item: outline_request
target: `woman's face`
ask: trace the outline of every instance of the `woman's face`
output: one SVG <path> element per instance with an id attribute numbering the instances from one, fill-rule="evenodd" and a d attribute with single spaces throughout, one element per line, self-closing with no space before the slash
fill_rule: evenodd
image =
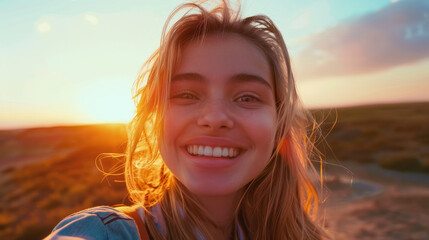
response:
<path id="1" fill-rule="evenodd" d="M 275 99 L 273 91 L 274 87 L 269 64 L 263 52 L 254 44 L 237 34 L 209 35 L 202 42 L 191 42 L 185 46 L 182 59 L 172 77 L 168 105 L 164 121 L 164 134 L 161 139 L 160 150 L 164 161 L 172 173 L 194 194 L 202 196 L 213 196 L 228 195 L 236 193 L 246 184 L 256 177 L 268 164 L 273 148 L 276 129 L 276 112 Z"/>

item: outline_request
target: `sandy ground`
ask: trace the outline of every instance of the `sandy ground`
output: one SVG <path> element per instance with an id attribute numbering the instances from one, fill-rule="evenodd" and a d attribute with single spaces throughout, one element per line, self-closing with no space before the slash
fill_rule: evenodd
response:
<path id="1" fill-rule="evenodd" d="M 327 177 L 327 184 L 330 189 L 328 193 L 326 213 L 326 226 L 335 239 L 367 240 L 410 239 L 429 240 L 429 175 L 400 173 L 382 169 L 372 164 L 364 165 L 347 162 L 341 163 L 342 167 L 333 165 L 326 167 Z"/>

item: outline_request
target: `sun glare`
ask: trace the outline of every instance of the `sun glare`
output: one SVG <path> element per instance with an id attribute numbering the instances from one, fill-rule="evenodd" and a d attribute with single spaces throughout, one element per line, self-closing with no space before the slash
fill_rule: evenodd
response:
<path id="1" fill-rule="evenodd" d="M 77 95 L 77 102 L 78 106 L 82 111 L 85 118 L 92 122 L 97 123 L 127 122 L 131 119 L 134 110 L 130 87 L 119 82 L 100 82 L 97 84 L 93 83 L 83 87 Z"/>

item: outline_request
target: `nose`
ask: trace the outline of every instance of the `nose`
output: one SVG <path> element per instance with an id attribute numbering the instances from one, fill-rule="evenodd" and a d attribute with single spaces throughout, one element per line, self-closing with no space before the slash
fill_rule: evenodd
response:
<path id="1" fill-rule="evenodd" d="M 200 127 L 211 130 L 226 129 L 234 127 L 234 122 L 228 113 L 227 104 L 223 104 L 220 100 L 218 101 L 212 101 L 205 103 L 201 110 L 198 118 L 197 123 Z"/>

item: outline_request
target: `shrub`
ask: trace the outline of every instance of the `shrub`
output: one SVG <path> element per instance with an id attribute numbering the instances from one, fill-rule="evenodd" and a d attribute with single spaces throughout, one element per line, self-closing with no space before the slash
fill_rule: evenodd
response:
<path id="1" fill-rule="evenodd" d="M 419 158 L 412 154 L 403 153 L 399 153 L 397 154 L 391 154 L 380 158 L 378 162 L 381 167 L 388 169 L 399 171 L 407 171 L 418 172 L 422 170 L 422 165 L 420 162 Z"/>
<path id="2" fill-rule="evenodd" d="M 48 196 L 37 204 L 38 207 L 45 210 L 49 210 L 54 209 L 60 206 L 63 202 L 62 197 L 58 194 L 53 194 Z"/>
<path id="3" fill-rule="evenodd" d="M 0 230 L 4 229 L 5 228 L 10 224 L 14 222 L 15 219 L 13 215 L 9 213 L 0 213 Z"/>
<path id="4" fill-rule="evenodd" d="M 422 160 L 422 170 L 427 173 L 429 173 L 429 158 L 426 158 Z"/>

